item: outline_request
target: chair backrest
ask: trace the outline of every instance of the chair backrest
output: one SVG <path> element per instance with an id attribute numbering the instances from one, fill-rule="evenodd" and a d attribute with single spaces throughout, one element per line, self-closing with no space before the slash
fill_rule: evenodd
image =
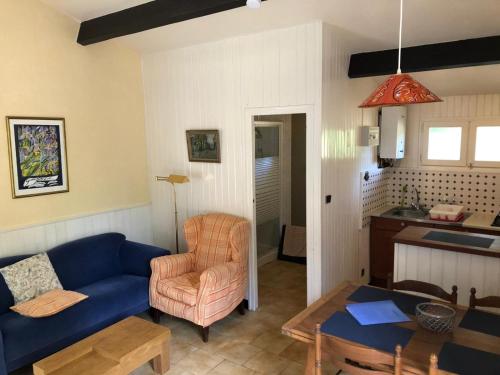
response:
<path id="1" fill-rule="evenodd" d="M 475 288 L 471 288 L 470 293 L 470 300 L 469 305 L 471 308 L 480 307 L 487 307 L 500 308 L 500 296 L 489 296 L 481 298 L 476 298 L 476 290 Z"/>
<path id="2" fill-rule="evenodd" d="M 210 267 L 232 261 L 240 263 L 245 270 L 248 262 L 249 240 L 249 224 L 247 220 L 236 216 L 218 213 L 197 216 L 187 220 L 184 226 L 185 235 L 188 246 L 188 250 L 195 253 L 195 267 L 197 271 L 202 271 Z"/>
<path id="3" fill-rule="evenodd" d="M 457 299 L 458 295 L 457 292 L 458 288 L 455 284 L 452 288 L 452 293 L 448 293 L 440 287 L 434 284 L 421 281 L 413 280 L 405 280 L 397 282 L 393 282 L 393 275 L 389 273 L 388 277 L 387 288 L 391 290 L 413 291 L 414 292 L 421 293 L 439 298 L 447 301 L 453 304 L 457 304 Z"/>
<path id="4" fill-rule="evenodd" d="M 433 353 L 430 357 L 430 362 L 428 375 L 451 375 L 450 373 L 442 370 L 438 369 L 438 359 L 437 355 Z"/>
<path id="5" fill-rule="evenodd" d="M 337 368 L 347 372 L 351 375 L 384 375 L 389 374 L 402 375 L 402 362 L 401 353 L 402 349 L 399 344 L 395 349 L 395 356 L 385 353 L 376 350 L 355 345 L 347 341 L 331 336 L 326 336 L 321 333 L 321 326 L 317 323 L 315 331 L 315 375 L 321 375 L 322 357 L 325 356 Z"/>

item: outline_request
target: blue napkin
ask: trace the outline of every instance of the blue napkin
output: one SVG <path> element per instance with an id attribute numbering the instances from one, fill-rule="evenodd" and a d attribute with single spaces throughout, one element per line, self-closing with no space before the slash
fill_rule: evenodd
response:
<path id="1" fill-rule="evenodd" d="M 385 324 L 365 326 L 360 325 L 350 314 L 343 312 L 337 311 L 327 320 L 321 326 L 321 331 L 326 334 L 334 336 L 364 345 L 373 348 L 390 353 L 394 353 L 395 349 L 398 344 L 405 348 L 415 331 L 390 324 Z"/>
<path id="2" fill-rule="evenodd" d="M 496 354 L 478 350 L 452 343 L 446 342 L 443 346 L 438 358 L 438 367 L 443 370 L 462 375 L 500 375 L 500 356 Z"/>
<path id="3" fill-rule="evenodd" d="M 346 305 L 346 310 L 362 325 L 367 325 L 391 323 L 407 322 L 411 320 L 390 300 L 384 301 L 369 302 L 350 304 Z"/>
<path id="4" fill-rule="evenodd" d="M 459 325 L 462 328 L 500 337 L 500 315 L 495 314 L 477 310 L 473 309 L 469 309 L 463 318 Z"/>
<path id="5" fill-rule="evenodd" d="M 430 299 L 389 290 L 376 288 L 365 286 L 361 286 L 346 299 L 356 302 L 370 302 L 386 300 L 392 300 L 400 310 L 407 314 L 415 315 L 415 308 L 418 303 L 430 302 Z"/>

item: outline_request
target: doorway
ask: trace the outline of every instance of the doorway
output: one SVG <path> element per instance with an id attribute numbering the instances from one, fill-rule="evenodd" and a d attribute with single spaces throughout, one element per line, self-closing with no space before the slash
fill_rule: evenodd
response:
<path id="1" fill-rule="evenodd" d="M 253 117 L 254 139 L 254 155 L 255 223 L 259 298 L 263 307 L 270 303 L 286 314 L 300 311 L 307 306 L 307 276 L 306 264 L 307 260 L 306 167 L 306 113 L 259 116 Z"/>

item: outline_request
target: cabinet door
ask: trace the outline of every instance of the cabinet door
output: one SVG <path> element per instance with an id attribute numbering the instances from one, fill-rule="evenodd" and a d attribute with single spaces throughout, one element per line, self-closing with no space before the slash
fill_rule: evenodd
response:
<path id="1" fill-rule="evenodd" d="M 398 233 L 397 231 L 379 230 L 375 230 L 371 233 L 370 242 L 370 272 L 373 285 L 384 286 L 385 288 L 388 274 L 393 272 L 394 256 L 394 250 L 393 237 Z"/>

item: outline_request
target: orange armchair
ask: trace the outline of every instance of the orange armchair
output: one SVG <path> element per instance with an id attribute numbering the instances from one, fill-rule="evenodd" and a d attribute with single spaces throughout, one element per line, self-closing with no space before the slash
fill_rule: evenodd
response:
<path id="1" fill-rule="evenodd" d="M 156 258 L 151 261 L 152 275 L 150 281 L 150 301 L 153 319 L 158 323 L 162 312 L 191 321 L 201 328 L 203 341 L 208 341 L 209 325 L 225 317 L 238 306 L 240 313 L 244 314 L 243 303 L 247 282 L 248 255 L 249 245 L 249 224 L 247 220 L 235 216 L 224 214 L 209 214 L 194 217 L 186 221 L 184 228 L 188 249 L 187 253 Z"/>

